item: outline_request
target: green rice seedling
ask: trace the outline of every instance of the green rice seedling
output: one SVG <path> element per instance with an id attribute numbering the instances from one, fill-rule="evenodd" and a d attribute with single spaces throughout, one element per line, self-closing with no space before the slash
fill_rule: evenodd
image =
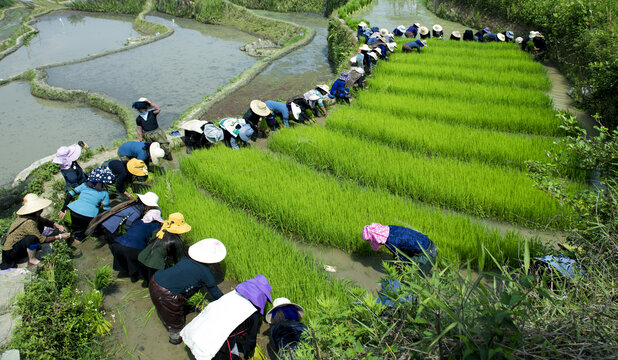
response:
<path id="1" fill-rule="evenodd" d="M 552 87 L 548 79 L 537 74 L 529 74 L 517 72 L 509 72 L 498 69 L 473 67 L 464 69 L 451 68 L 443 65 L 429 64 L 418 66 L 415 64 L 402 64 L 398 63 L 400 57 L 387 62 L 379 63 L 378 69 L 386 74 L 390 74 L 405 77 L 413 75 L 444 80 L 455 80 L 478 84 L 484 84 L 511 87 L 517 87 L 527 89 L 547 91 Z M 462 96 L 466 96 L 465 92 Z"/>
<path id="2" fill-rule="evenodd" d="M 475 161 L 463 162 L 458 160 L 434 156 L 430 158 L 423 155 L 401 151 L 387 146 L 349 137 L 317 127 L 305 127 L 291 131 L 283 131 L 269 139 L 268 146 L 271 150 L 291 156 L 302 163 L 320 170 L 327 170 L 338 176 L 356 181 L 363 185 L 386 189 L 394 194 L 484 217 L 493 217 L 513 222 L 527 224 L 531 222 L 544 226 L 565 227 L 572 212 L 570 208 L 564 208 L 558 200 L 537 189 L 534 185 L 534 181 L 525 173 L 518 170 L 492 166 Z"/>
<path id="3" fill-rule="evenodd" d="M 422 120 L 412 117 L 400 117 L 377 110 L 366 110 L 353 106 L 339 109 L 331 114 L 326 121 L 326 128 L 380 142 L 409 151 L 432 155 L 448 156 L 462 160 L 476 160 L 492 164 L 517 168 L 524 170 L 528 169 L 524 161 L 531 160 L 546 161 L 546 152 L 553 147 L 554 138 L 507 133 L 490 130 L 472 128 L 466 125 L 452 124 Z"/>
<path id="4" fill-rule="evenodd" d="M 93 280 L 92 285 L 95 290 L 102 290 L 109 286 L 113 282 L 114 278 L 113 272 L 112 268 L 108 265 L 103 265 L 102 267 L 98 268 L 96 272 Z"/>
<path id="5" fill-rule="evenodd" d="M 427 65 L 438 65 L 446 67 L 457 68 L 463 72 L 472 69 L 479 69 L 479 62 L 477 59 L 458 56 L 444 56 L 443 54 L 429 53 L 424 52 L 422 56 L 410 56 L 410 54 L 396 53 L 391 56 L 391 60 L 395 59 L 398 64 L 414 65 L 423 67 Z M 546 72 L 545 68 L 540 64 L 532 61 L 527 57 L 514 59 L 510 57 L 506 58 L 499 58 L 487 58 L 483 60 L 483 68 L 487 68 L 507 72 L 517 72 L 529 74 L 534 74 L 544 76 Z"/>
<path id="6" fill-rule="evenodd" d="M 506 88 L 502 85 L 494 85 L 473 83 L 457 80 L 443 80 L 417 75 L 408 75 L 403 83 L 400 76 L 386 73 L 386 71 L 377 71 L 373 78 L 369 79 L 368 83 L 372 92 L 386 92 L 400 95 L 413 96 L 418 99 L 426 96 L 443 98 L 447 100 L 465 98 L 468 103 L 524 106 L 530 111 L 539 108 L 552 109 L 552 101 L 546 93 L 540 90 L 533 90 L 514 87 Z M 483 94 L 483 96 L 465 96 L 465 94 Z"/>
<path id="7" fill-rule="evenodd" d="M 169 172 L 156 178 L 151 190 L 160 196 L 159 204 L 163 213 L 181 212 L 193 229 L 182 237 L 190 244 L 205 238 L 216 238 L 223 242 L 228 253 L 221 266 L 226 278 L 244 282 L 258 274 L 264 274 L 272 285 L 272 297 L 287 297 L 305 307 L 308 316 L 320 310 L 316 299 L 323 297 L 339 301 L 345 300 L 347 285 L 339 281 L 329 279 L 327 275 L 312 258 L 302 253 L 289 241 L 276 232 L 240 210 L 234 210 L 198 189 L 194 183 L 185 178 L 181 174 Z M 229 149 L 223 149 L 222 153 L 229 153 Z"/>
<path id="8" fill-rule="evenodd" d="M 369 110 L 379 109 L 387 113 L 402 117 L 415 117 L 419 119 L 454 124 L 464 124 L 471 127 L 510 132 L 552 136 L 559 135 L 562 131 L 560 127 L 560 122 L 552 109 L 535 108 L 530 111 L 524 106 L 513 106 L 494 104 L 477 104 L 468 102 L 463 99 L 453 99 L 446 101 L 442 98 L 429 96 L 415 97 L 368 91 L 358 93 L 356 105 L 360 108 Z"/>
<path id="9" fill-rule="evenodd" d="M 298 234 L 303 237 L 304 241 L 332 246 L 349 252 L 370 253 L 371 249 L 361 236 L 363 226 L 373 222 L 397 225 L 410 226 L 428 235 L 438 246 L 440 255 L 456 260 L 476 262 L 482 245 L 505 262 L 516 258 L 522 241 L 521 235 L 509 232 L 506 236 L 500 236 L 498 231 L 473 222 L 469 217 L 426 205 L 412 202 L 377 188 L 366 188 L 350 181 L 341 181 L 330 175 L 318 173 L 287 158 L 252 149 L 242 149 L 237 151 L 221 148 L 215 148 L 207 151 L 195 152 L 181 163 L 181 170 L 186 177 L 190 178 L 201 187 L 232 205 L 243 208 L 277 228 Z M 202 200 L 192 202 L 197 210 Z M 211 220 L 220 219 L 223 215 L 215 215 Z"/>

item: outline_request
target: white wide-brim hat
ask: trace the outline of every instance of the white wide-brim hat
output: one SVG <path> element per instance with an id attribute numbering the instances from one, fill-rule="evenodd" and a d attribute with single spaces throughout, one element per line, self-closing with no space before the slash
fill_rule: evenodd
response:
<path id="1" fill-rule="evenodd" d="M 209 239 L 204 239 L 190 246 L 188 250 L 188 254 L 190 258 L 201 263 L 209 264 L 218 263 L 222 261 L 226 256 L 226 249 L 224 245 L 221 241 L 211 238 L 207 238 Z"/>
<path id="2" fill-rule="evenodd" d="M 355 67 L 354 69 L 353 67 L 353 70 L 362 75 L 366 74 L 365 73 L 363 68 L 359 67 Z"/>
<path id="3" fill-rule="evenodd" d="M 140 200 L 144 205 L 154 207 L 158 207 L 158 202 L 159 198 L 158 195 L 153 192 L 148 192 L 144 194 L 137 194 L 137 195 Z"/>
<path id="4" fill-rule="evenodd" d="M 138 102 L 148 102 L 148 99 L 144 97 L 142 97 L 138 99 Z"/>
<path id="5" fill-rule="evenodd" d="M 150 144 L 149 151 L 151 160 L 155 165 L 158 164 L 159 160 L 165 156 L 165 151 L 161 148 L 159 143 L 158 142 L 154 142 Z"/>
<path id="6" fill-rule="evenodd" d="M 328 93 L 330 90 L 328 85 L 322 84 L 318 84 L 320 85 L 316 85 L 316 88 L 318 88 L 325 92 L 326 93 Z"/>
<path id="7" fill-rule="evenodd" d="M 282 297 L 278 298 L 276 298 L 273 302 L 273 307 L 269 310 L 265 316 L 265 318 L 266 322 L 270 324 L 272 320 L 272 315 L 273 311 L 282 306 L 286 305 L 290 305 L 296 307 L 298 310 L 299 315 L 301 318 L 304 316 L 305 312 L 303 308 L 299 305 L 291 302 L 289 299 Z"/>
<path id="8" fill-rule="evenodd" d="M 367 54 L 373 58 L 373 59 L 378 60 L 378 56 L 375 52 L 371 52 Z"/>
<path id="9" fill-rule="evenodd" d="M 37 195 L 32 193 L 29 193 L 24 196 L 24 205 L 17 210 L 16 213 L 18 215 L 25 215 L 37 212 L 47 207 L 52 203 L 50 200 L 42 198 Z"/>
<path id="10" fill-rule="evenodd" d="M 383 28 L 379 30 L 380 35 L 385 36 L 387 36 L 389 32 L 388 31 L 386 28 Z"/>
<path id="11" fill-rule="evenodd" d="M 259 100 L 255 100 L 251 101 L 250 106 L 251 110 L 256 114 L 260 116 L 266 116 L 270 114 L 270 110 L 265 103 Z"/>
<path id="12" fill-rule="evenodd" d="M 356 65 L 357 60 L 356 57 L 357 56 L 352 56 L 354 57 L 350 58 L 350 64 L 352 65 Z"/>
<path id="13" fill-rule="evenodd" d="M 184 122 L 178 126 L 182 129 L 197 132 L 202 132 L 202 126 L 208 122 L 204 120 L 190 120 L 185 122 Z"/>
<path id="14" fill-rule="evenodd" d="M 291 103 L 290 105 L 292 112 L 293 117 L 297 120 L 299 119 L 299 116 L 301 112 L 301 108 L 295 103 Z"/>
<path id="15" fill-rule="evenodd" d="M 415 23 L 412 25 L 418 28 L 420 27 L 420 23 Z"/>
<path id="16" fill-rule="evenodd" d="M 454 37 L 459 38 L 461 37 L 461 33 L 458 31 L 453 31 L 452 34 Z"/>
<path id="17" fill-rule="evenodd" d="M 369 51 L 370 49 L 368 45 L 367 44 L 363 44 L 359 49 L 359 50 L 364 51 Z"/>
<path id="18" fill-rule="evenodd" d="M 399 25 L 398 27 L 397 25 L 397 30 L 398 30 L 403 33 L 406 31 L 406 27 L 403 25 Z"/>
<path id="19" fill-rule="evenodd" d="M 419 28 L 419 33 L 422 35 L 427 35 L 429 32 L 428 28 L 424 26 Z"/>
<path id="20" fill-rule="evenodd" d="M 397 46 L 398 45 L 394 42 L 391 42 L 386 44 L 389 50 L 390 51 L 392 52 Z"/>
<path id="21" fill-rule="evenodd" d="M 365 27 L 369 26 L 363 21 L 362 21 L 360 22 L 359 22 L 358 26 Z"/>
<path id="22" fill-rule="evenodd" d="M 442 25 L 436 24 L 434 25 L 433 26 L 433 30 L 437 32 L 439 32 L 443 30 L 441 26 Z"/>
<path id="23" fill-rule="evenodd" d="M 521 44 L 523 42 L 523 38 L 522 37 L 518 37 L 515 39 L 515 43 L 517 44 Z"/>
<path id="24" fill-rule="evenodd" d="M 497 36 L 498 40 L 504 42 L 505 40 L 505 35 L 501 33 L 498 33 Z"/>

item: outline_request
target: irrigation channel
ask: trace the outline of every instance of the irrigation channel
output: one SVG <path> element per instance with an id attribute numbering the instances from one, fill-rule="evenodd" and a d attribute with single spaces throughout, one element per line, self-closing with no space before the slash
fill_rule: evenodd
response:
<path id="1" fill-rule="evenodd" d="M 103 92 L 128 104 L 138 96 L 147 96 L 163 108 L 160 118 L 161 127 L 167 127 L 182 113 L 200 99 L 228 82 L 256 61 L 240 51 L 239 46 L 256 38 L 233 28 L 209 25 L 156 13 L 146 19 L 174 27 L 175 32 L 171 37 L 137 48 L 84 62 L 47 69 L 50 85 L 66 88 L 80 88 Z M 11 83 L 0 88 L 0 123 L 3 129 L 15 130 L 9 139 L 3 139 L 0 183 L 9 182 L 12 175 L 35 159 L 53 153 L 58 146 L 82 139 L 93 145 L 110 144 L 113 139 L 125 137 L 123 126 L 110 116 L 91 109 L 36 99 L 29 94 L 28 84 Z M 0 79 L 39 65 L 78 59 L 106 50 L 121 47 L 126 39 L 138 35 L 132 30 L 130 17 L 62 11 L 43 16 L 35 25 L 41 32 L 29 45 L 0 61 Z M 334 76 L 327 61 L 327 19 L 315 14 L 285 14 L 257 11 L 261 15 L 297 23 L 315 29 L 317 34 L 310 44 L 276 61 L 249 83 L 212 107 L 202 118 L 210 120 L 243 114 L 252 98 L 271 99 L 286 101 L 319 83 L 330 83 Z M 113 338 L 117 358 L 190 358 L 187 347 L 170 347 L 165 340 L 167 333 L 154 314 L 148 291 L 122 278 L 105 298 L 105 309 L 113 314 Z M 334 277 L 351 280 L 368 289 L 375 290 L 377 282 L 382 275 L 381 264 L 384 255 L 368 256 L 351 255 L 336 249 L 297 243 L 291 235 L 289 240 L 324 264 L 336 266 Z M 436 18 L 420 2 L 376 0 L 357 15 L 380 27 L 394 28 L 398 25 L 419 22 L 424 25 L 441 24 L 446 33 L 465 26 Z M 80 246 L 83 255 L 75 262 L 79 270 L 91 278 L 96 267 L 112 263 L 108 248 L 93 240 Z M 490 220 L 474 219 L 502 232 L 517 231 L 528 237 L 539 237 L 545 241 L 556 241 L 562 239 L 562 234 L 525 229 Z M 40 119 L 44 119 L 46 140 L 37 142 L 38 149 L 28 141 L 28 148 L 19 146 L 41 129 Z M 570 107 L 569 98 L 558 98 L 565 89 L 554 87 L 551 94 L 555 107 Z M 559 73 L 549 71 L 548 75 L 553 83 L 567 84 Z M 258 337 L 258 342 L 265 350 L 268 336 L 265 326 Z M 236 283 L 224 281 L 219 285 L 224 292 L 231 290 Z M 96 33 L 97 42 L 87 41 L 87 34 Z M 6 27 L 2 22 L 0 36 Z M 257 145 L 266 148 L 264 140 Z"/>

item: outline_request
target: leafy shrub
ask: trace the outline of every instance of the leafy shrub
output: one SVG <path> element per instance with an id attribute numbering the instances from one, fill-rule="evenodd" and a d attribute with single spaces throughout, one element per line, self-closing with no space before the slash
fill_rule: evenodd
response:
<path id="1" fill-rule="evenodd" d="M 14 331 L 9 346 L 19 349 L 22 357 L 30 359 L 106 359 L 107 355 L 103 351 L 100 338 L 109 332 L 111 324 L 105 319 L 102 310 L 102 294 L 99 290 L 81 291 L 76 286 L 77 274 L 71 259 L 71 251 L 65 241 L 59 241 L 54 244 L 54 253 L 43 260 L 43 266 L 32 280 L 25 284 L 24 292 L 17 297 L 15 315 L 21 316 L 21 321 Z"/>

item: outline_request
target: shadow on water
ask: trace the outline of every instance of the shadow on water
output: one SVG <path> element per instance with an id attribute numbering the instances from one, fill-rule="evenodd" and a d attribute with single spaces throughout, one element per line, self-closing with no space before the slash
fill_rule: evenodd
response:
<path id="1" fill-rule="evenodd" d="M 326 84 L 330 86 L 334 77 L 327 57 L 327 19 L 317 14 L 291 13 L 280 13 L 265 11 L 254 11 L 259 15 L 292 22 L 316 30 L 316 36 L 309 44 L 274 62 L 248 84 L 228 96 L 222 101 L 214 105 L 202 118 L 214 121 L 227 117 L 241 116 L 246 111 L 251 100 L 255 99 L 268 100 L 288 101 L 314 87 L 318 84 Z"/>
<path id="2" fill-rule="evenodd" d="M 247 41 L 255 41 L 254 37 L 232 27 L 203 24 L 193 20 L 177 19 L 157 12 L 156 16 L 147 16 L 147 20 L 166 24 L 174 28 L 175 32 L 172 36 L 131 50 L 110 55 L 82 63 L 48 69 L 49 78 L 48 82 L 52 85 L 67 88 L 84 88 L 105 93 L 129 105 L 139 97 L 147 97 L 161 106 L 162 111 L 158 118 L 160 127 L 166 128 L 184 112 L 206 95 L 212 93 L 254 64 L 257 61 L 239 50 Z"/>
<path id="3" fill-rule="evenodd" d="M 20 27 L 23 19 L 30 14 L 31 10 L 26 8 L 16 8 L 14 9 L 9 9 L 4 12 L 4 16 L 0 22 L 0 42 L 1 42 L 11 37 Z"/>
<path id="4" fill-rule="evenodd" d="M 83 140 L 93 148 L 103 145 L 110 146 L 115 139 L 124 137 L 126 133 L 123 126 L 112 116 L 99 110 L 79 105 L 57 102 L 36 98 L 31 95 L 29 84 L 20 82 L 15 82 L 0 87 L 0 151 L 2 155 L 0 162 L 0 184 L 8 185 L 20 171 L 43 156 L 54 154 L 57 148 L 61 146 L 75 143 L 79 140 Z"/>
<path id="5" fill-rule="evenodd" d="M 41 17 L 34 25 L 40 32 L 31 40 L 27 46 L 23 46 L 16 51 L 0 61 L 0 78 L 6 78 L 20 73 L 28 69 L 47 64 L 79 59 L 94 54 L 123 47 L 124 42 L 127 38 L 140 35 L 132 27 L 132 18 L 127 16 L 108 14 L 89 14 L 72 11 L 59 11 Z"/>

